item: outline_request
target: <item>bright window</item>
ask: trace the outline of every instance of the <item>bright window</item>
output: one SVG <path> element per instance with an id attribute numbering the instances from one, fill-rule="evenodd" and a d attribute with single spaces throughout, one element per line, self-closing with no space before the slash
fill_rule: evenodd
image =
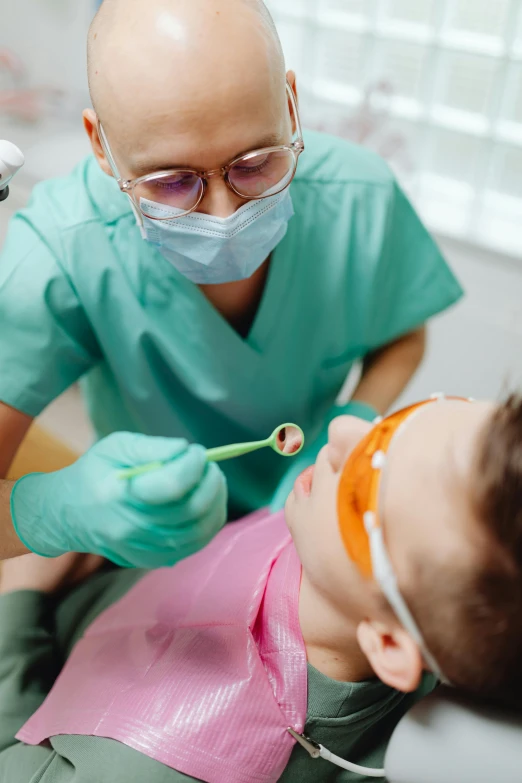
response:
<path id="1" fill-rule="evenodd" d="M 387 158 L 431 228 L 441 233 L 486 246 L 517 256 L 522 256 L 522 0 L 266 0 L 279 28 L 289 67 L 298 71 L 301 106 L 306 125 L 341 135 L 371 147 Z"/>

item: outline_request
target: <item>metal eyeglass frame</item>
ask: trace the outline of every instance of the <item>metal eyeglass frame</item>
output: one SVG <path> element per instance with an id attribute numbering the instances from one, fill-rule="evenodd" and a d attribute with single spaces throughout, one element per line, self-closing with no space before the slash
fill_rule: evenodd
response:
<path id="1" fill-rule="evenodd" d="M 276 195 L 289 187 L 295 176 L 299 158 L 305 147 L 297 102 L 292 88 L 287 80 L 286 88 L 296 125 L 297 140 L 288 145 L 282 145 L 254 150 L 247 154 L 238 156 L 225 166 L 214 170 L 204 171 L 188 168 L 178 168 L 160 171 L 152 174 L 142 176 L 133 180 L 125 180 L 121 177 L 113 156 L 107 137 L 99 119 L 97 123 L 97 128 L 101 146 L 114 176 L 122 192 L 128 196 L 142 227 L 143 227 L 143 217 L 153 220 L 170 220 L 183 217 L 196 211 L 204 198 L 208 185 L 208 179 L 217 176 L 221 176 L 230 190 L 241 198 L 248 201 L 261 200 Z M 164 217 L 154 217 L 144 214 L 134 191 L 137 186 L 155 179 L 175 174 L 193 174 L 199 177 L 202 183 L 201 193 L 197 202 L 192 208 L 175 215 L 171 215 Z M 245 196 L 234 187 L 229 178 L 229 171 L 241 161 L 247 161 L 254 157 L 261 155 L 280 151 L 292 152 L 294 159 L 294 168 L 291 178 L 280 190 L 272 190 L 263 196 Z"/>

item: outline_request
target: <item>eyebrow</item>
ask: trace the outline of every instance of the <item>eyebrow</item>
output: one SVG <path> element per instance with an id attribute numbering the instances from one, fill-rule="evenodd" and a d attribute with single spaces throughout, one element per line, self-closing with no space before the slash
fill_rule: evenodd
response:
<path id="1" fill-rule="evenodd" d="M 132 166 L 136 178 L 165 171 L 177 169 L 187 169 L 196 171 L 200 171 L 201 169 L 190 166 L 185 163 L 174 163 L 170 162 L 159 162 L 157 163 L 139 162 Z M 230 158 L 224 165 L 226 165 L 230 162 L 251 152 L 268 147 L 278 146 L 284 143 L 281 138 L 281 134 L 273 133 L 259 140 L 255 146 L 251 146 L 247 149 L 239 152 Z"/>

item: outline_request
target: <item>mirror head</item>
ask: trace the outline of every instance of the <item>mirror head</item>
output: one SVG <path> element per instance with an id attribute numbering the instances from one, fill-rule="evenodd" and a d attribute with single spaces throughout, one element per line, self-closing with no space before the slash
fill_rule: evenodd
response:
<path id="1" fill-rule="evenodd" d="M 283 425 L 276 431 L 274 441 L 274 449 L 284 456 L 294 456 L 302 450 L 304 443 L 304 435 L 301 429 L 295 425 L 288 425 Z"/>

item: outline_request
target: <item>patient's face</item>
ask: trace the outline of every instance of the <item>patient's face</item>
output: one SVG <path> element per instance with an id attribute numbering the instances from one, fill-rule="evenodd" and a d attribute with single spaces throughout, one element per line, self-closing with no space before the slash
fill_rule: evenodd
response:
<path id="1" fill-rule="evenodd" d="M 402 589 L 411 589 L 415 578 L 411 563 L 422 563 L 424 558 L 439 561 L 442 569 L 452 558 L 463 565 L 474 557 L 481 530 L 474 520 L 470 500 L 470 481 L 479 435 L 496 408 L 492 404 L 448 401 L 428 405 L 411 418 L 393 440 L 383 479 L 379 513 L 389 554 Z M 370 594 L 369 583 L 361 577 L 355 564 L 351 563 L 342 542 L 337 519 L 337 490 L 341 474 L 347 459 L 360 440 L 368 433 L 372 425 L 352 417 L 339 417 L 330 426 L 328 444 L 320 453 L 314 467 L 298 479 L 286 507 L 286 518 L 307 577 L 313 586 L 339 607 L 345 607 L 348 612 L 357 609 L 364 613 Z"/>

